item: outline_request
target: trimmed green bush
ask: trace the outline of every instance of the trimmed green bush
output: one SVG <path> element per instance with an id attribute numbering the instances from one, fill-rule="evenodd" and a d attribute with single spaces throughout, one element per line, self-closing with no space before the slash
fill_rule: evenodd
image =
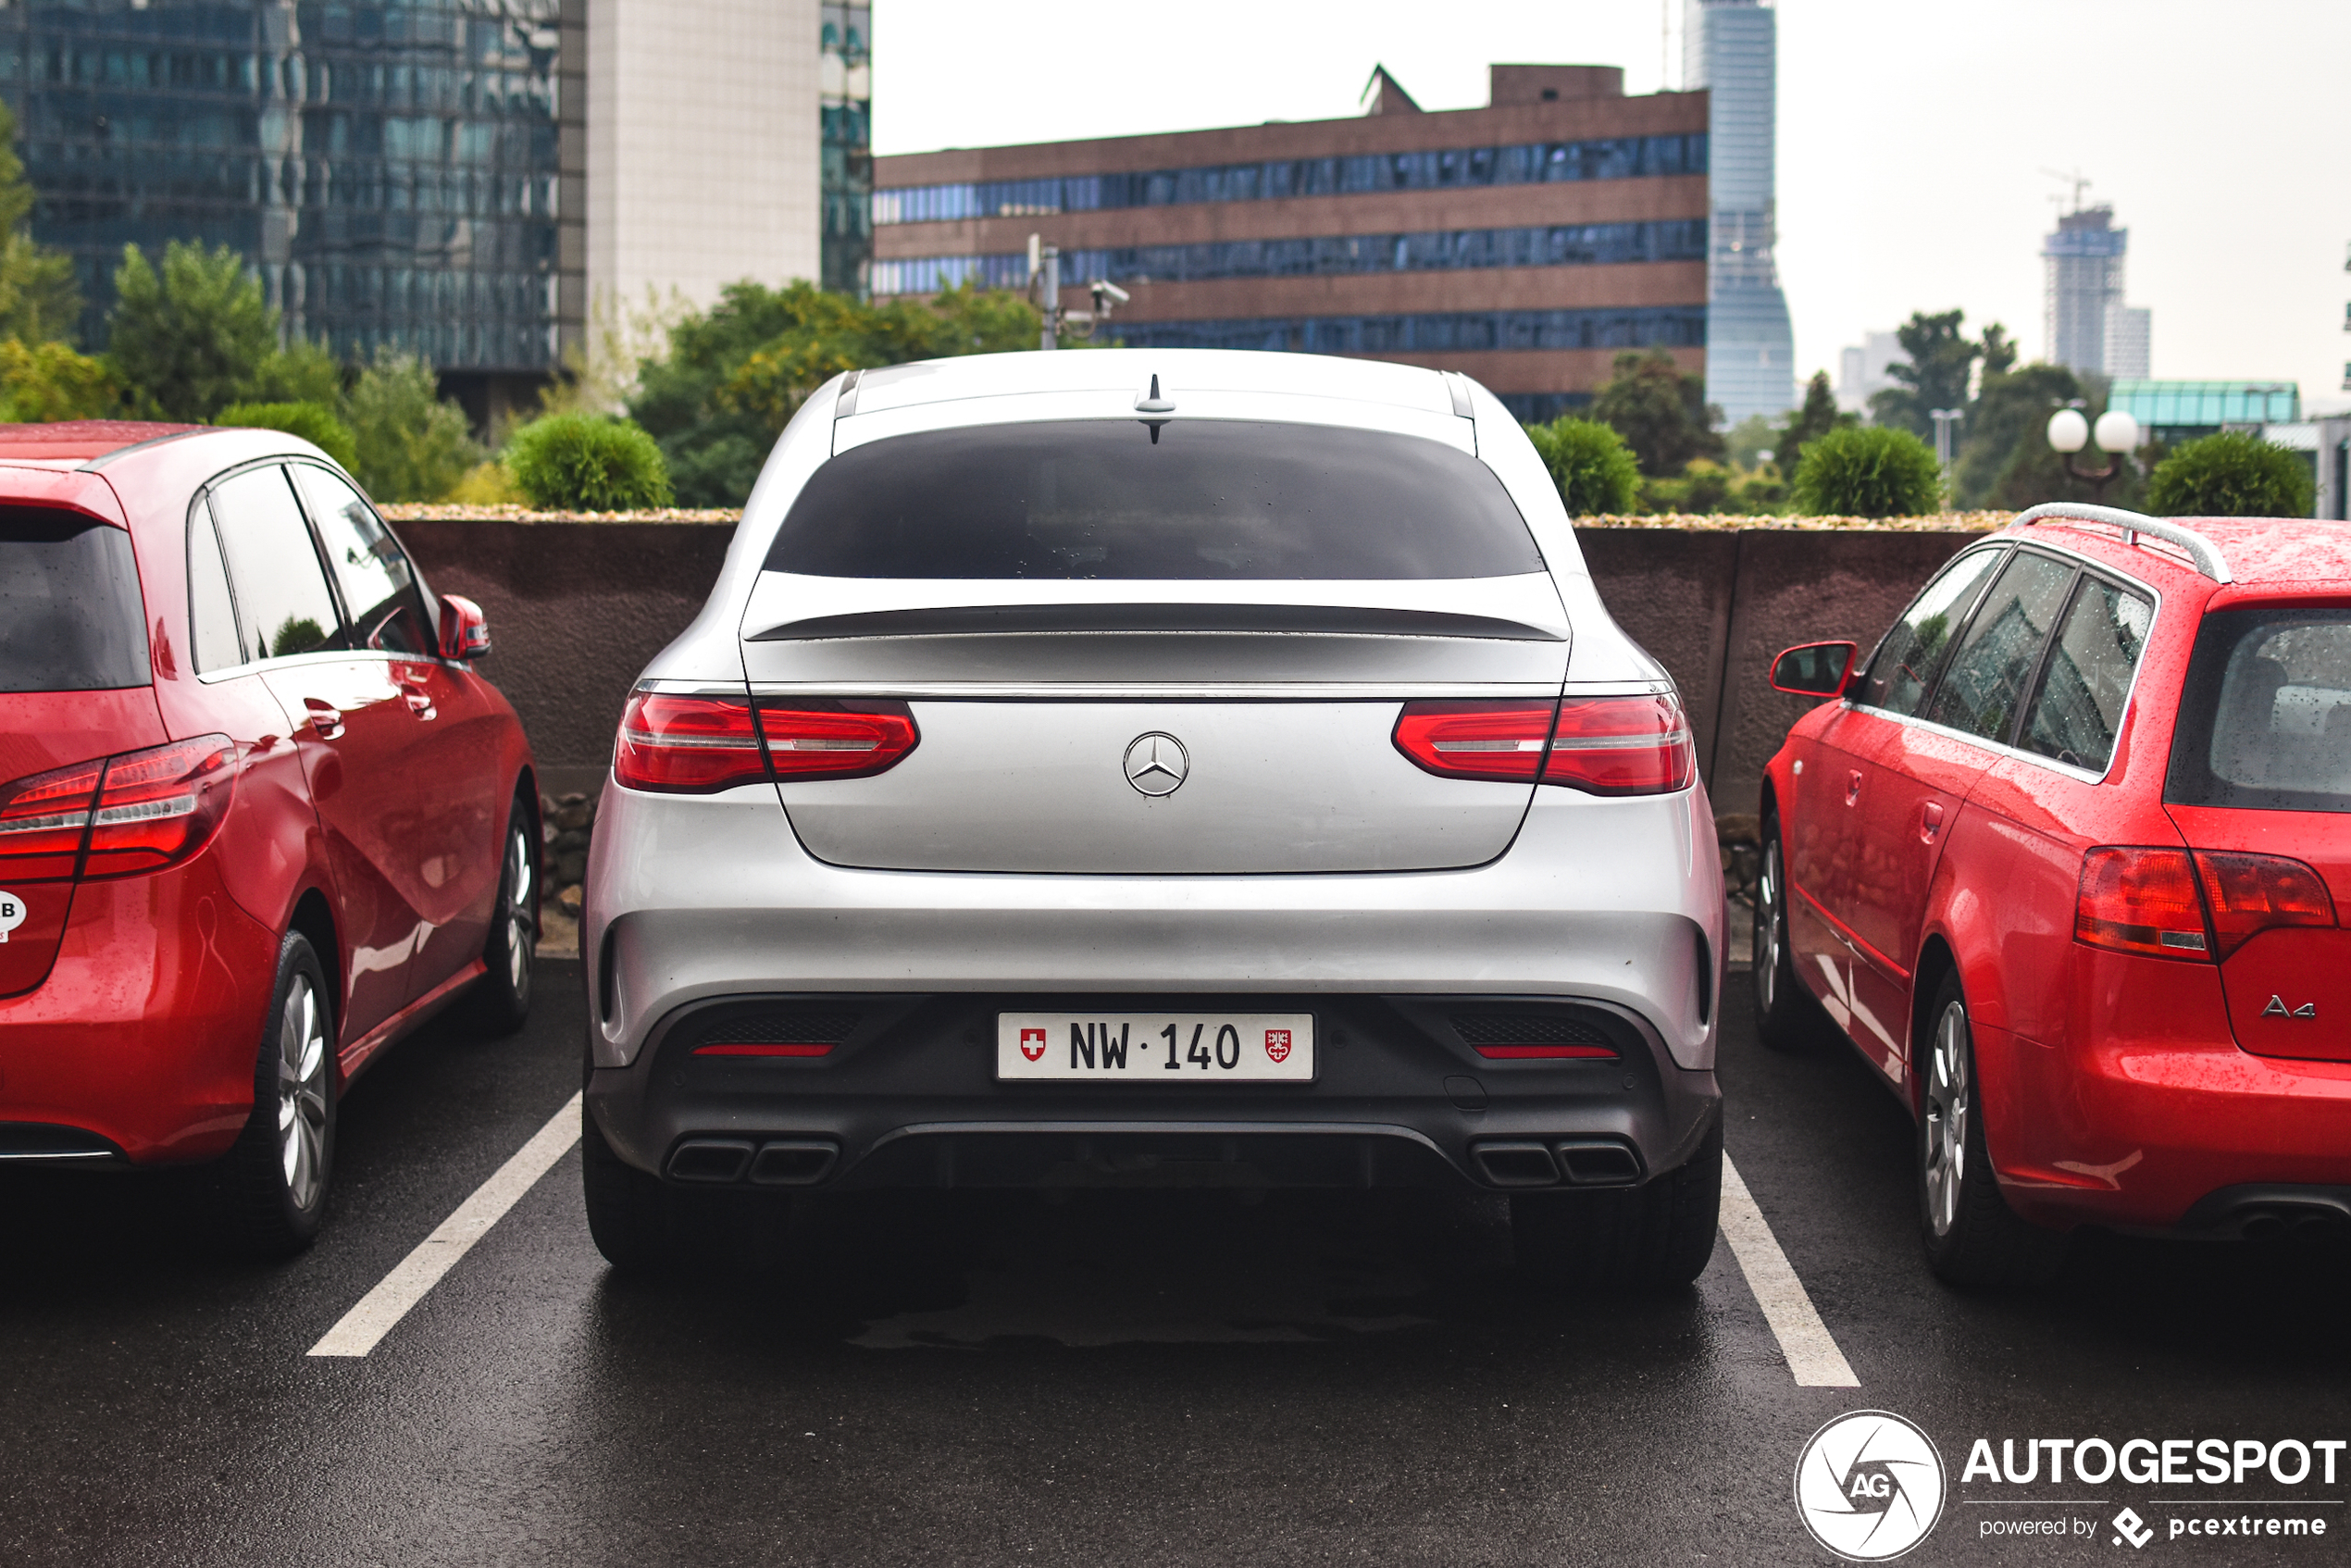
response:
<path id="1" fill-rule="evenodd" d="M 1944 490 L 1940 467 L 1932 449 L 1909 430 L 1887 427 L 1838 427 L 1807 442 L 1793 481 L 1797 511 L 1820 515 L 1879 517 L 1918 516 L 1936 511 Z"/>
<path id="2" fill-rule="evenodd" d="M 1637 459 L 1618 432 L 1607 424 L 1564 416 L 1550 424 L 1527 426 L 1527 432 L 1552 478 L 1570 516 L 1629 513 L 1636 506 L 1642 484 Z"/>
<path id="3" fill-rule="evenodd" d="M 314 402 L 236 404 L 222 409 L 212 421 L 216 426 L 266 429 L 291 434 L 312 442 L 349 471 L 355 466 L 357 444 L 354 429 L 326 405 Z"/>
<path id="4" fill-rule="evenodd" d="M 534 506 L 553 510 L 610 511 L 670 505 L 674 494 L 664 454 L 652 436 L 632 421 L 575 412 L 543 417 L 518 429 L 511 438 L 503 460 L 516 486 Z"/>
<path id="5" fill-rule="evenodd" d="M 2315 481 L 2311 467 L 2299 454 L 2270 442 L 2250 432 L 2224 431 L 2181 444 L 2155 467 L 2144 499 L 2147 511 L 2161 516 L 2308 517 L 2314 509 Z"/>

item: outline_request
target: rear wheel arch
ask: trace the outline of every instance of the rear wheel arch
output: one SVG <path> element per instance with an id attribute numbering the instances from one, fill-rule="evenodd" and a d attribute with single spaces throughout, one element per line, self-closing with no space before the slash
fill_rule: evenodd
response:
<path id="1" fill-rule="evenodd" d="M 1940 933 L 1932 933 L 1924 942 L 1912 976 L 1910 1012 L 1911 1061 L 1914 1066 L 1925 1060 L 1937 1022 L 1934 1002 L 1946 977 L 1959 972 L 1960 967 L 1954 950 Z M 1914 1115 L 1919 1114 L 1923 1074 L 1913 1070 L 1909 1098 Z M 1973 1002 L 1962 975 L 1961 992 L 1971 997 L 1969 1004 L 1972 1014 Z"/>
<path id="2" fill-rule="evenodd" d="M 328 1003 L 334 1016 L 338 1041 L 339 1038 L 343 979 L 343 961 L 331 908 L 323 891 L 315 886 L 302 891 L 287 922 L 286 930 L 301 933 L 308 940 L 325 974 Z"/>

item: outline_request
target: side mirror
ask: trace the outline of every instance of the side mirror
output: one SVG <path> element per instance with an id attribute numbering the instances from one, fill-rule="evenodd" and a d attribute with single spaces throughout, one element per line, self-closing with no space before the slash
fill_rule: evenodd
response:
<path id="1" fill-rule="evenodd" d="M 1831 698 L 1843 692 L 1852 674 L 1859 649 L 1855 642 L 1839 641 L 1813 643 L 1790 648 L 1778 654 L 1772 665 L 1768 681 L 1775 691 L 1797 695 Z"/>
<path id="2" fill-rule="evenodd" d="M 491 651 L 491 641 L 484 616 L 479 605 L 463 596 L 441 595 L 440 653 L 444 659 L 469 661 L 486 657 Z"/>

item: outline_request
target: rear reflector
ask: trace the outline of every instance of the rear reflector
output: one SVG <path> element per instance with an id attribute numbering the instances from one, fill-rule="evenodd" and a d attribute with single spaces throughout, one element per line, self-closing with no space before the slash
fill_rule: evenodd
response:
<path id="1" fill-rule="evenodd" d="M 1418 766 L 1443 777 L 1551 784 L 1610 796 L 1667 793 L 1687 788 L 1695 777 L 1692 738 L 1676 698 L 1669 694 L 1542 702 L 1414 702 L 1404 704 L 1394 732 L 1394 744 Z"/>
<path id="2" fill-rule="evenodd" d="M 239 753 L 226 735 L 210 735 L 50 771 L 0 788 L 0 877 L 25 882 L 133 875 L 163 867 L 197 852 L 216 831 L 233 797 Z"/>
<path id="3" fill-rule="evenodd" d="M 2205 921 L 2188 853 L 2179 849 L 2107 846 L 2086 851 L 2078 887 L 2076 937 L 2085 943 L 2123 952 L 2193 961 L 2209 961 L 2210 955 Z"/>
<path id="4" fill-rule="evenodd" d="M 2329 892 L 2313 867 L 2286 857 L 2198 851 L 2194 856 L 2217 937 L 2217 958 L 2225 959 L 2260 930 L 2282 927 L 2333 927 L 2337 920 Z"/>
<path id="5" fill-rule="evenodd" d="M 615 749 L 614 778 L 626 788 L 659 792 L 711 793 L 778 777 L 788 779 L 856 778 L 884 772 L 912 752 L 920 738 L 907 704 L 890 701 L 761 700 L 755 711 L 748 699 L 641 692 L 631 695 Z"/>

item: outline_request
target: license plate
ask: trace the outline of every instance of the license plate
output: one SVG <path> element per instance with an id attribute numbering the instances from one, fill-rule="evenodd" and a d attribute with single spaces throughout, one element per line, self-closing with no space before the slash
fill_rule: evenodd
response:
<path id="1" fill-rule="evenodd" d="M 998 1015 L 997 1074 L 1000 1080 L 1116 1080 L 1187 1087 L 1206 1083 L 1259 1082 L 1312 1082 L 1315 1076 L 1312 1014 L 1104 1014 L 1089 1015 L 1008 1013 Z"/>

